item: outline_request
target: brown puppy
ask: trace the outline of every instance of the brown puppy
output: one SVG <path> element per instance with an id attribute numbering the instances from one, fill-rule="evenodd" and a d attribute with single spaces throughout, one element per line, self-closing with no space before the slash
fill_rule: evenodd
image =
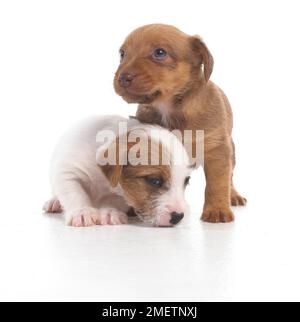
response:
<path id="1" fill-rule="evenodd" d="M 246 200 L 236 190 L 232 182 L 233 169 L 235 165 L 235 158 L 234 145 L 231 137 L 232 127 L 232 114 L 229 102 L 222 90 L 209 80 L 213 67 L 213 58 L 207 47 L 200 37 L 187 35 L 171 25 L 155 24 L 144 26 L 133 31 L 126 39 L 120 50 L 121 62 L 115 77 L 114 84 L 116 92 L 120 95 L 129 103 L 140 103 L 136 117 L 142 122 L 159 124 L 171 130 L 176 129 L 183 130 L 204 130 L 205 135 L 204 154 L 204 168 L 206 179 L 205 201 L 202 218 L 205 222 L 229 222 L 235 219 L 229 205 L 246 205 Z"/>

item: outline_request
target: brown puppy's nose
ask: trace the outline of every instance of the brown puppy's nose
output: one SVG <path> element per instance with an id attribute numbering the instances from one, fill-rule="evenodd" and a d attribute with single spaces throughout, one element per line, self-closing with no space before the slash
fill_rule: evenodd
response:
<path id="1" fill-rule="evenodd" d="M 175 225 L 181 221 L 184 216 L 184 214 L 182 213 L 178 213 L 174 212 L 171 214 L 171 218 L 170 223 L 174 225 Z"/>
<path id="2" fill-rule="evenodd" d="M 130 86 L 132 81 L 134 77 L 131 73 L 122 73 L 119 77 L 118 82 L 119 80 L 119 85 L 122 87 L 126 87 Z"/>

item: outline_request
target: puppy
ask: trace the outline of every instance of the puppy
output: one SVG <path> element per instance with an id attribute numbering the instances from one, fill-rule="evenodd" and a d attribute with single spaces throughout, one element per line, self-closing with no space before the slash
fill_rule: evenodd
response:
<path id="1" fill-rule="evenodd" d="M 73 226 L 112 225 L 127 223 L 127 214 L 131 207 L 143 222 L 155 226 L 172 226 L 180 222 L 184 215 L 186 207 L 184 193 L 192 168 L 189 163 L 189 158 L 181 142 L 170 132 L 158 126 L 144 125 L 134 119 L 129 120 L 114 116 L 89 119 L 83 122 L 64 135 L 54 153 L 51 169 L 51 181 L 54 197 L 45 204 L 44 211 L 49 212 L 60 212 L 65 211 L 66 219 L 66 224 Z M 122 122 L 124 129 L 118 129 Z M 103 134 L 111 134 L 104 139 Z M 109 153 L 113 157 L 108 160 Z M 144 150 L 144 159 L 141 157 Z"/>
<path id="2" fill-rule="evenodd" d="M 153 24 L 144 26 L 133 31 L 126 39 L 120 50 L 121 62 L 114 79 L 114 86 L 117 93 L 129 103 L 140 103 L 136 116 L 142 122 L 162 125 L 170 130 L 175 129 L 182 131 L 187 129 L 195 131 L 201 129 L 205 134 L 204 157 L 204 168 L 206 179 L 205 202 L 202 217 L 204 221 L 216 223 L 221 222 L 230 222 L 235 219 L 229 205 L 246 205 L 246 200 L 236 190 L 232 181 L 233 170 L 235 165 L 235 157 L 234 144 L 231 137 L 233 122 L 231 108 L 228 100 L 222 90 L 209 80 L 213 69 L 213 58 L 208 48 L 201 38 L 197 36 L 190 36 L 172 26 L 160 24 Z"/>

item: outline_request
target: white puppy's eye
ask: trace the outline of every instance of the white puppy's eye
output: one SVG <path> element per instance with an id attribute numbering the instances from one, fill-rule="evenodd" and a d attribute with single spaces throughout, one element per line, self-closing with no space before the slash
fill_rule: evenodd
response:
<path id="1" fill-rule="evenodd" d="M 146 178 L 145 176 L 145 181 L 150 185 L 157 187 L 162 187 L 164 183 L 164 180 L 162 178 L 158 177 L 147 176 Z"/>
<path id="2" fill-rule="evenodd" d="M 187 186 L 190 182 L 191 177 L 189 176 L 187 177 L 186 177 L 184 182 L 184 186 Z"/>
<path id="3" fill-rule="evenodd" d="M 160 60 L 164 59 L 167 55 L 167 51 L 165 49 L 161 48 L 156 48 L 158 49 L 155 49 L 153 53 L 153 57 L 158 60 Z"/>

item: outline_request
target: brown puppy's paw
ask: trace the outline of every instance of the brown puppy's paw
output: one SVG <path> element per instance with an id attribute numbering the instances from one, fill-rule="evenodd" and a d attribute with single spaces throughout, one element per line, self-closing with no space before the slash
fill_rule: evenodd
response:
<path id="1" fill-rule="evenodd" d="M 61 205 L 58 199 L 54 197 L 46 202 L 43 207 L 44 212 L 49 213 L 61 213 L 63 210 Z"/>
<path id="2" fill-rule="evenodd" d="M 247 199 L 241 196 L 238 192 L 234 191 L 232 191 L 231 194 L 231 205 L 234 206 L 245 206 L 247 203 Z"/>
<path id="3" fill-rule="evenodd" d="M 234 215 L 232 211 L 228 208 L 229 209 L 223 208 L 225 209 L 205 209 L 203 212 L 201 219 L 202 221 L 212 223 L 228 223 L 234 221 Z"/>

